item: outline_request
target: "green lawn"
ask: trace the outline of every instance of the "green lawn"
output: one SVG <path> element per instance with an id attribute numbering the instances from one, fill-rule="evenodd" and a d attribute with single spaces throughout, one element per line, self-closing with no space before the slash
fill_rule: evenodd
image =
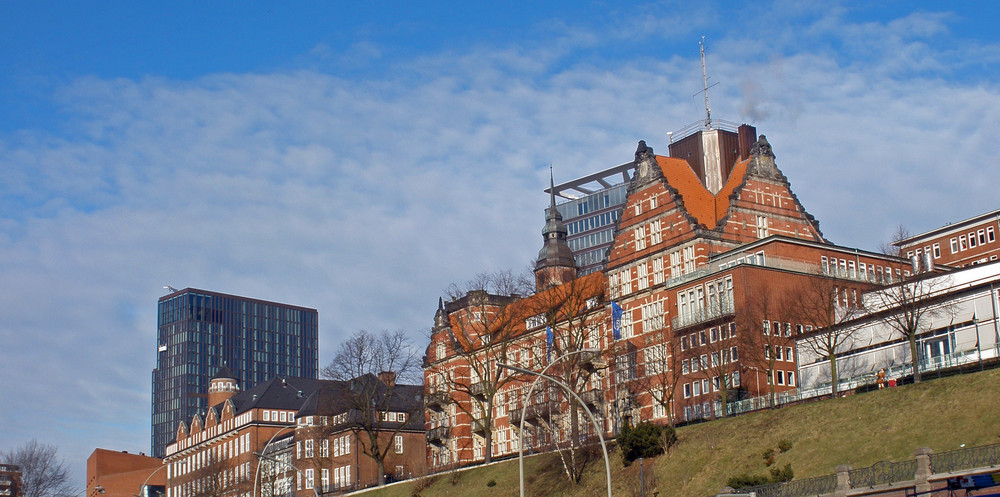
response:
<path id="1" fill-rule="evenodd" d="M 770 448 L 776 451 L 775 466 L 791 465 L 797 479 L 831 474 L 840 463 L 862 468 L 881 460 L 911 460 L 915 449 L 926 446 L 939 453 L 960 447 L 1000 443 L 1000 369 L 978 373 L 928 380 L 922 383 L 756 413 L 679 428 L 677 444 L 669 454 L 646 461 L 647 495 L 653 496 L 652 486 L 662 495 L 707 497 L 719 491 L 730 477 L 744 473 L 766 474 L 764 451 Z M 429 483 L 410 482 L 366 494 L 373 496 L 424 497 L 519 496 L 517 460 L 459 473 L 455 478 L 442 474 Z M 597 496 L 606 494 L 603 462 L 593 464 L 581 483 L 573 486 L 563 474 L 558 458 L 550 454 L 526 459 L 526 476 L 529 496 Z M 611 452 L 614 495 L 638 495 L 638 463 L 624 469 L 618 452 Z M 783 454 L 777 449 L 781 440 L 792 442 L 792 448 Z"/>

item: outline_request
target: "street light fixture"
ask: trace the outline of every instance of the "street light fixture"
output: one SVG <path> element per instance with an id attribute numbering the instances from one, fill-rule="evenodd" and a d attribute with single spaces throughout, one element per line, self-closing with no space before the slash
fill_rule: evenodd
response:
<path id="1" fill-rule="evenodd" d="M 152 476 L 158 472 L 168 467 L 169 463 L 164 463 L 155 470 L 149 474 L 140 487 L 139 492 L 139 497 L 151 497 L 148 493 L 144 493 L 145 489 L 148 489 L 147 485 Z M 100 485 L 96 490 L 100 493 L 104 495 L 105 491 Z"/>
<path id="2" fill-rule="evenodd" d="M 592 412 L 578 395 L 567 385 L 561 381 L 545 374 L 552 365 L 575 354 L 588 353 L 600 353 L 595 349 L 581 349 L 583 350 L 572 351 L 558 357 L 543 368 L 541 372 L 534 371 L 506 364 L 498 364 L 498 368 L 503 368 L 524 374 L 532 375 L 536 377 L 524 396 L 519 427 L 518 459 L 519 463 L 520 497 L 525 497 L 524 461 L 523 463 L 524 448 L 523 437 L 527 405 L 536 385 L 541 378 L 548 379 L 560 387 L 579 402 L 594 426 L 599 437 L 605 463 L 607 488 L 607 496 L 612 497 L 610 464 L 605 440 L 603 435 L 603 431 Z"/>
<path id="3" fill-rule="evenodd" d="M 259 453 L 253 453 L 260 459 L 266 459 L 272 462 L 277 462 L 289 467 L 297 473 L 301 473 L 301 471 L 293 465 L 273 457 L 265 456 L 264 453 L 269 445 L 274 442 L 275 438 L 284 431 L 294 427 L 298 424 L 294 422 L 284 426 L 275 432 L 263 447 Z M 259 459 L 256 467 L 253 491 L 250 497 L 258 497 L 256 493 L 260 475 L 260 469 L 261 465 Z M 314 480 L 312 488 L 316 497 L 319 497 Z"/>

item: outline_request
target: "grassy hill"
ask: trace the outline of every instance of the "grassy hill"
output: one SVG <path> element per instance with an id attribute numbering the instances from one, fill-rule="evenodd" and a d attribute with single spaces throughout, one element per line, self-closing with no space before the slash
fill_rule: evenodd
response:
<path id="1" fill-rule="evenodd" d="M 970 374 L 926 380 L 922 383 L 766 411 L 679 428 L 679 441 L 670 453 L 644 462 L 648 496 L 654 495 L 650 488 L 654 486 L 660 495 L 703 497 L 716 494 L 731 476 L 745 473 L 766 474 L 763 453 L 768 449 L 776 450 L 775 466 L 792 465 L 796 479 L 832 474 L 840 463 L 861 469 L 881 460 L 912 459 L 915 448 L 928 447 L 938 453 L 956 449 L 962 444 L 969 446 L 1000 443 L 1000 369 Z M 428 480 L 409 482 L 366 494 L 381 497 L 450 497 L 484 495 L 494 497 L 519 496 L 517 459 L 448 476 L 443 474 Z M 528 496 L 592 496 L 606 494 L 603 461 L 596 461 L 578 486 L 568 483 L 557 457 L 550 454 L 525 459 Z M 624 469 L 619 453 L 611 452 L 614 495 L 638 495 L 638 463 Z M 777 445 L 784 440 L 792 443 L 791 449 L 781 454 Z"/>

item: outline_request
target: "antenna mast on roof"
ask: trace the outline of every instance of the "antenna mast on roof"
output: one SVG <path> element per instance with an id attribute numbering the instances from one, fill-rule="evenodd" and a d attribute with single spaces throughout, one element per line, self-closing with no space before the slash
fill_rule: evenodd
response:
<path id="1" fill-rule="evenodd" d="M 705 125 L 707 129 L 712 129 L 708 92 L 709 87 L 708 84 L 705 56 L 705 51 L 704 44 L 705 36 L 702 36 L 702 39 L 700 43 L 700 51 L 703 74 L 703 89 L 705 105 L 706 118 Z"/>

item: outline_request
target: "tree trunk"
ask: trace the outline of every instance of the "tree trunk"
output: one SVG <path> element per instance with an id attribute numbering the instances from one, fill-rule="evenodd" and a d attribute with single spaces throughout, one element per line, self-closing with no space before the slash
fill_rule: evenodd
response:
<path id="1" fill-rule="evenodd" d="M 378 475 L 377 483 L 378 481 L 378 486 L 382 486 L 386 484 L 385 477 L 385 469 L 384 462 L 381 458 L 376 459 Z"/>
<path id="2" fill-rule="evenodd" d="M 484 464 L 488 464 L 492 462 L 492 440 L 493 436 L 491 423 L 486 423 L 484 419 L 483 423 L 484 425 Z"/>
<path id="3" fill-rule="evenodd" d="M 916 331 L 912 331 L 908 336 L 909 340 L 911 356 L 911 362 L 913 369 L 914 382 L 917 383 L 921 382 L 921 374 L 919 368 L 919 351 L 916 336 Z"/>
<path id="4" fill-rule="evenodd" d="M 839 378 L 837 369 L 836 358 L 836 354 L 830 354 L 828 357 L 829 363 L 831 380 L 832 396 L 837 398 L 838 392 L 838 388 Z"/>

